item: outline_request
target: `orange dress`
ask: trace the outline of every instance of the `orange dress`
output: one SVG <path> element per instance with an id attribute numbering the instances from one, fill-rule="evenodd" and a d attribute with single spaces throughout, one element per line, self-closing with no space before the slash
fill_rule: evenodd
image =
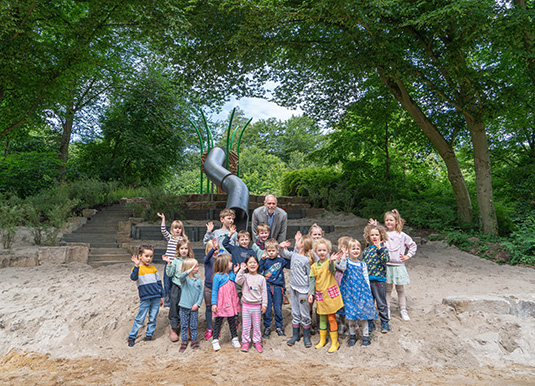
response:
<path id="1" fill-rule="evenodd" d="M 333 273 L 329 269 L 329 261 L 322 262 L 324 263 L 316 262 L 311 266 L 310 277 L 315 277 L 316 282 L 315 287 L 315 296 L 317 304 L 317 313 L 321 315 L 327 315 L 335 313 L 344 306 L 340 290 Z"/>

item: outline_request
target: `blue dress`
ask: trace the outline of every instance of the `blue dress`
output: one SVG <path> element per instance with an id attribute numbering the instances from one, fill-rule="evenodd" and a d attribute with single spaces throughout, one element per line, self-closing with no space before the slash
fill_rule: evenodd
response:
<path id="1" fill-rule="evenodd" d="M 378 318 L 376 311 L 372 294 L 370 288 L 366 263 L 362 262 L 354 262 L 348 259 L 346 268 L 343 275 L 340 288 L 344 304 L 345 315 L 348 320 L 374 320 Z"/>

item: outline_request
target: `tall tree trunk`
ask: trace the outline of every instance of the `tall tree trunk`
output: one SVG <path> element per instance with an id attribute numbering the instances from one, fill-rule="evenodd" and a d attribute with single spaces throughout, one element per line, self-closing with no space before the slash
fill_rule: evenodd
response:
<path id="1" fill-rule="evenodd" d="M 74 100 L 71 100 L 67 106 L 65 120 L 62 124 L 62 135 L 59 149 L 60 155 L 59 157 L 62 162 L 61 166 L 59 168 L 61 178 L 65 178 L 66 166 L 68 161 L 69 155 L 69 146 L 72 132 L 74 116 Z"/>
<path id="2" fill-rule="evenodd" d="M 401 81 L 385 76 L 382 70 L 378 69 L 379 74 L 385 84 L 397 100 L 401 103 L 434 146 L 445 163 L 448 173 L 448 178 L 453 189 L 457 205 L 458 214 L 461 221 L 468 223 L 472 220 L 473 210 L 470 196 L 456 156 L 453 149 L 444 138 L 433 124 L 421 110 L 417 104 L 411 97 L 403 83 Z"/>
<path id="3" fill-rule="evenodd" d="M 489 148 L 484 124 L 481 120 L 475 119 L 469 115 L 465 115 L 465 117 L 472 141 L 474 156 L 474 162 L 476 182 L 477 200 L 481 217 L 482 229 L 484 233 L 497 234 L 497 221 L 493 197 L 492 178 L 492 174 Z"/>

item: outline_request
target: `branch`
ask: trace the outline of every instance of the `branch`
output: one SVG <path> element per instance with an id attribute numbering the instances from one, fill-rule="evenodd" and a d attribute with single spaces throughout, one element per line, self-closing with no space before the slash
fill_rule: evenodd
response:
<path id="1" fill-rule="evenodd" d="M 27 13 L 21 22 L 19 26 L 19 29 L 21 29 L 33 11 L 36 5 L 36 4 L 35 0 L 30 7 Z M 18 30 L 11 38 L 11 40 L 15 40 L 18 36 L 20 33 Z"/>

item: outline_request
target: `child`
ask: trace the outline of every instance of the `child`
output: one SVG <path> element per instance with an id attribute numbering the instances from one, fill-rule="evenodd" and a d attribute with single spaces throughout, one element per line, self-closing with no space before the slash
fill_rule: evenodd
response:
<path id="1" fill-rule="evenodd" d="M 348 243 L 351 238 L 347 236 L 343 236 L 338 239 L 337 244 L 338 251 L 342 253 L 341 258 L 339 262 L 335 263 L 335 279 L 339 287 L 340 287 L 343 276 L 343 271 L 345 270 L 348 251 Z M 337 312 L 337 319 L 339 327 L 339 334 L 344 334 L 346 330 L 345 312 L 344 307 Z"/>
<path id="2" fill-rule="evenodd" d="M 375 320 L 377 317 L 373 297 L 371 293 L 367 267 L 365 263 L 359 260 L 361 253 L 361 245 L 357 240 L 351 239 L 348 242 L 348 249 L 349 257 L 344 265 L 343 272 L 343 276 L 340 288 L 344 304 L 345 316 L 348 321 L 350 338 L 349 336 L 348 345 L 353 347 L 356 343 L 356 321 L 362 321 L 362 346 L 366 346 L 370 345 L 371 341 L 369 337 L 368 320 Z"/>
<path id="3" fill-rule="evenodd" d="M 239 268 L 243 262 L 245 262 L 246 258 L 251 255 L 256 255 L 256 253 L 253 249 L 249 248 L 249 244 L 251 239 L 249 232 L 243 230 L 238 232 L 237 240 L 239 245 L 231 245 L 231 240 L 236 232 L 236 226 L 232 224 L 231 228 L 230 233 L 226 235 L 222 242 L 224 248 L 231 254 L 233 266 Z"/>
<path id="4" fill-rule="evenodd" d="M 242 344 L 241 351 L 248 352 L 250 344 L 250 336 L 251 324 L 253 331 L 253 343 L 257 352 L 262 353 L 263 349 L 261 341 L 261 315 L 265 313 L 267 308 L 267 299 L 268 299 L 266 282 L 263 276 L 257 273 L 259 262 L 256 255 L 250 255 L 241 265 L 236 278 L 236 283 L 243 287 L 242 306 L 242 321 L 243 325 L 242 332 Z M 248 273 L 244 272 L 247 268 Z"/>
<path id="5" fill-rule="evenodd" d="M 300 338 L 300 324 L 303 328 L 304 347 L 308 348 L 312 346 L 310 338 L 311 317 L 310 312 L 310 305 L 308 301 L 309 279 L 310 270 L 312 255 L 311 251 L 313 244 L 313 237 L 306 235 L 297 240 L 296 244 L 296 248 L 299 252 L 290 252 L 286 249 L 290 244 L 287 240 L 279 245 L 279 249 L 283 257 L 291 260 L 290 281 L 290 286 L 293 334 L 291 339 L 287 341 L 288 346 L 293 346 Z"/>
<path id="6" fill-rule="evenodd" d="M 180 325 L 179 304 L 181 296 L 181 282 L 178 276 L 182 273 L 181 269 L 184 259 L 188 258 L 194 258 L 193 250 L 189 241 L 183 239 L 177 241 L 177 253 L 175 259 L 171 262 L 169 257 L 165 255 L 161 257 L 167 263 L 166 272 L 171 279 L 172 282 L 170 292 L 170 307 L 169 311 L 170 329 L 169 339 L 173 342 L 178 341 L 179 337 L 177 333 L 177 330 Z"/>
<path id="7" fill-rule="evenodd" d="M 228 208 L 221 210 L 220 215 L 221 228 L 214 231 L 214 225 L 212 221 L 206 224 L 207 231 L 205 235 L 203 241 L 205 245 L 211 240 L 216 239 L 219 243 L 220 247 L 224 253 L 228 253 L 222 244 L 222 240 L 229 234 L 234 221 L 235 215 L 234 210 Z M 231 239 L 231 245 L 237 245 L 236 234 Z"/>
<path id="8" fill-rule="evenodd" d="M 181 295 L 179 304 L 180 308 L 181 338 L 182 340 L 179 352 L 184 352 L 188 345 L 188 329 L 190 330 L 191 338 L 191 346 L 194 350 L 199 349 L 198 334 L 197 328 L 198 324 L 198 309 L 202 303 L 203 295 L 203 287 L 202 280 L 197 277 L 199 269 L 198 263 L 194 258 L 189 258 L 183 261 L 179 278 L 181 285 Z"/>
<path id="9" fill-rule="evenodd" d="M 213 331 L 212 319 L 211 302 L 212 287 L 213 273 L 213 265 L 215 260 L 219 253 L 219 244 L 216 238 L 211 241 L 208 241 L 205 252 L 206 254 L 203 260 L 205 269 L 204 295 L 205 305 L 206 306 L 205 315 L 207 326 L 205 334 L 205 339 L 208 340 L 212 337 Z"/>
<path id="10" fill-rule="evenodd" d="M 400 215 L 398 211 L 395 209 L 384 214 L 384 220 L 387 230 L 388 239 L 386 243 L 389 254 L 389 259 L 386 269 L 386 300 L 390 317 L 390 305 L 393 286 L 395 285 L 398 296 L 398 302 L 401 318 L 406 321 L 410 320 L 407 310 L 406 298 L 405 293 L 404 286 L 410 284 L 410 279 L 405 264 L 406 261 L 415 255 L 417 248 L 416 244 L 411 237 L 402 231 L 405 221 Z M 405 255 L 406 249 L 408 251 Z"/>
<path id="11" fill-rule="evenodd" d="M 265 250 L 265 242 L 268 238 L 270 233 L 270 226 L 264 223 L 260 223 L 256 229 L 256 239 L 252 246 L 252 248 L 256 253 L 258 259 L 261 259 L 263 254 Z"/>
<path id="12" fill-rule="evenodd" d="M 315 222 L 314 224 L 310 226 L 308 233 L 313 239 L 314 240 L 322 239 L 324 236 L 324 232 L 322 228 L 318 225 Z"/>
<path id="13" fill-rule="evenodd" d="M 235 272 L 230 271 L 232 267 L 231 255 L 226 254 L 220 254 L 217 258 L 214 264 L 214 272 L 211 302 L 212 306 L 212 311 L 215 317 L 215 322 L 213 334 L 213 339 L 212 343 L 214 351 L 220 350 L 219 335 L 222 324 L 224 318 L 227 318 L 232 338 L 232 345 L 236 348 L 240 348 L 240 344 L 238 338 L 235 317 L 240 312 L 240 307 L 239 300 L 234 282 L 236 277 Z"/>
<path id="14" fill-rule="evenodd" d="M 128 337 L 128 346 L 133 347 L 139 330 L 143 325 L 148 312 L 149 318 L 146 332 L 145 341 L 151 341 L 156 327 L 156 321 L 159 309 L 163 304 L 163 289 L 160 277 L 156 268 L 150 264 L 153 258 L 153 248 L 149 245 L 141 245 L 138 250 L 138 256 L 135 255 L 130 259 L 135 263 L 130 276 L 131 280 L 136 281 L 140 300 L 139 310 Z"/>
<path id="15" fill-rule="evenodd" d="M 283 270 L 290 267 L 290 261 L 278 255 L 278 241 L 272 238 L 265 242 L 266 250 L 260 261 L 260 273 L 264 275 L 267 283 L 268 293 L 268 299 L 267 310 L 263 317 L 264 327 L 264 332 L 263 336 L 266 340 L 270 337 L 271 331 L 272 316 L 271 311 L 273 309 L 275 316 L 276 331 L 279 336 L 285 336 L 283 329 L 283 319 L 282 314 L 283 292 L 284 274 Z"/>
<path id="16" fill-rule="evenodd" d="M 314 347 L 318 349 L 325 346 L 327 342 L 327 319 L 330 326 L 331 345 L 327 352 L 332 353 L 339 349 L 338 334 L 338 328 L 335 315 L 338 310 L 344 306 L 339 288 L 334 277 L 334 261 L 338 259 L 341 254 L 334 254 L 329 259 L 329 254 L 332 247 L 330 241 L 323 239 L 317 239 L 313 245 L 313 249 L 319 260 L 312 265 L 310 272 L 309 297 L 309 302 L 312 303 L 315 297 L 317 305 L 317 312 L 320 316 L 320 342 Z"/>
<path id="17" fill-rule="evenodd" d="M 165 223 L 165 215 L 162 213 L 157 213 L 157 216 L 162 219 L 161 224 L 161 232 L 164 237 L 168 242 L 165 254 L 171 262 L 174 258 L 176 253 L 176 245 L 179 240 L 186 238 L 185 231 L 183 223 L 179 220 L 173 221 L 170 227 L 170 232 L 167 231 Z M 164 303 L 165 307 L 169 307 L 169 297 L 171 285 L 171 279 L 167 275 L 164 269 L 164 292 L 165 296 Z"/>
<path id="18" fill-rule="evenodd" d="M 389 323 L 388 309 L 386 301 L 386 264 L 389 259 L 388 248 L 384 245 L 388 238 L 385 228 L 380 225 L 368 224 L 364 230 L 364 236 L 369 246 L 364 250 L 362 260 L 367 265 L 370 283 L 371 291 L 378 310 L 381 321 L 381 332 L 386 333 L 390 330 Z M 370 330 L 373 331 L 374 327 L 373 321 L 370 321 Z"/>

